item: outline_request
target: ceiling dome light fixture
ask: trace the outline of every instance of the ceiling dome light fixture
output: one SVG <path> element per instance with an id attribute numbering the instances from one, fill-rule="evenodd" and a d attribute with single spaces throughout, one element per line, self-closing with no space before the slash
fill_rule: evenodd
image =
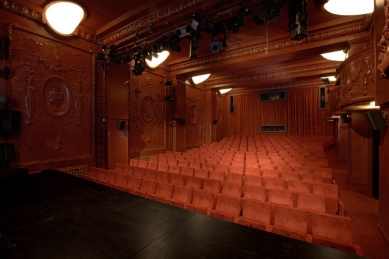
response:
<path id="1" fill-rule="evenodd" d="M 166 60 L 170 54 L 170 52 L 165 50 L 160 53 L 158 53 L 158 57 L 152 57 L 151 61 L 147 59 L 145 59 L 147 64 L 150 68 L 155 68 Z"/>
<path id="2" fill-rule="evenodd" d="M 69 36 L 73 35 L 75 30 L 80 23 L 86 18 L 86 13 L 84 9 L 79 5 L 73 2 L 67 1 L 54 1 L 49 4 L 44 8 L 43 13 L 43 22 L 49 24 L 47 25 L 57 33 L 64 36 Z"/>
<path id="3" fill-rule="evenodd" d="M 331 13 L 338 15 L 359 15 L 363 14 L 372 13 L 374 10 L 374 0 L 330 0 L 325 4 L 323 5 L 324 9 Z"/>
<path id="4" fill-rule="evenodd" d="M 334 61 L 344 61 L 347 57 L 347 52 L 346 54 L 343 50 L 339 50 L 341 51 L 338 51 L 326 53 L 321 54 L 323 57 L 329 60 Z"/>
<path id="5" fill-rule="evenodd" d="M 232 88 L 227 88 L 225 89 L 219 89 L 220 94 L 223 94 L 228 92 L 232 90 Z"/>
<path id="6" fill-rule="evenodd" d="M 202 74 L 204 75 L 194 76 L 192 78 L 193 83 L 198 84 L 202 82 L 203 82 L 209 78 L 210 74 Z"/>

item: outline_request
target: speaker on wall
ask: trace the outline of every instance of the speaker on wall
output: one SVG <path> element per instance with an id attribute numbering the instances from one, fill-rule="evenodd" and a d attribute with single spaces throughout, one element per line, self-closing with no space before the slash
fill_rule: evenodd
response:
<path id="1" fill-rule="evenodd" d="M 375 110 L 373 111 L 369 111 L 366 113 L 373 128 L 373 130 L 378 130 L 382 128 L 387 127 L 386 121 L 382 114 L 379 110 Z"/>
<path id="2" fill-rule="evenodd" d="M 340 118 L 342 122 L 342 124 L 345 124 L 349 122 L 350 121 L 348 115 L 346 114 L 342 114 L 341 113 Z"/>
<path id="3" fill-rule="evenodd" d="M 11 143 L 1 143 L 0 146 L 0 162 L 5 162 L 14 161 L 15 159 L 15 148 L 13 144 Z"/>
<path id="4" fill-rule="evenodd" d="M 0 111 L 0 135 L 6 136 L 19 134 L 20 130 L 20 112 L 15 110 L 5 109 L 1 110 Z"/>

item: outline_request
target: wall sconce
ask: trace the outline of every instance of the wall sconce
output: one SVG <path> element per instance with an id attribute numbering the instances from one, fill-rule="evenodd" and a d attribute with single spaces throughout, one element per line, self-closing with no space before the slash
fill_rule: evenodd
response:
<path id="1" fill-rule="evenodd" d="M 228 92 L 232 90 L 232 88 L 228 88 L 224 89 L 221 89 L 219 90 L 220 94 L 223 94 Z"/>
<path id="2" fill-rule="evenodd" d="M 336 51 L 322 54 L 320 55 L 326 59 L 333 61 L 343 61 L 348 57 L 347 52 L 342 51 L 344 50 L 338 50 L 340 51 Z"/>
<path id="3" fill-rule="evenodd" d="M 53 30 L 57 33 L 63 36 L 69 36 L 73 35 L 75 30 L 80 23 L 86 18 L 86 13 L 84 9 L 79 5 L 73 2 L 69 1 L 56 1 L 49 4 L 44 8 L 43 12 L 42 21 L 47 24 Z"/>

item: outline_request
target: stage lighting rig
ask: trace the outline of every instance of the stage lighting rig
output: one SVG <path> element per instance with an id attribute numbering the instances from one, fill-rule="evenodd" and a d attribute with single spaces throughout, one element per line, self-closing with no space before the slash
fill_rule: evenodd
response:
<path id="1" fill-rule="evenodd" d="M 141 52 L 139 52 L 135 54 L 135 60 L 134 67 L 132 71 L 132 74 L 136 76 L 141 76 L 144 71 L 146 67 L 144 58 Z"/>
<path id="2" fill-rule="evenodd" d="M 223 51 L 227 48 L 227 28 L 225 23 L 223 22 L 215 25 L 215 30 L 213 34 L 212 32 L 212 41 L 210 44 L 211 51 L 214 53 L 218 52 Z M 224 37 L 224 39 L 220 40 L 215 40 L 215 37 L 220 33 L 222 33 Z"/>
<path id="3" fill-rule="evenodd" d="M 303 39 L 308 36 L 308 14 L 306 10 L 307 0 L 289 0 L 288 2 L 289 18 L 289 25 L 290 39 L 299 41 Z"/>

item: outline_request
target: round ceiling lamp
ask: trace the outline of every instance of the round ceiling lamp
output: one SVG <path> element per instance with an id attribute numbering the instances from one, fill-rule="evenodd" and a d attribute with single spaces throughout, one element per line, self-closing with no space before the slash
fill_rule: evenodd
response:
<path id="1" fill-rule="evenodd" d="M 147 64 L 150 68 L 155 68 L 167 59 L 170 54 L 170 52 L 165 50 L 164 52 L 158 53 L 158 57 L 154 57 L 154 55 L 151 60 L 145 59 Z"/>
<path id="2" fill-rule="evenodd" d="M 359 15 L 363 14 L 372 13 L 374 10 L 374 0 L 330 0 L 325 4 L 323 5 L 324 9 L 331 13 L 338 15 Z"/>
<path id="3" fill-rule="evenodd" d="M 202 82 L 203 82 L 209 78 L 210 74 L 202 74 L 204 75 L 194 76 L 193 75 L 192 80 L 194 84 L 198 84 Z"/>
<path id="4" fill-rule="evenodd" d="M 55 1 L 50 3 L 44 8 L 43 13 L 43 22 L 48 24 L 49 27 L 57 33 L 64 36 L 69 36 L 73 35 L 75 30 L 80 23 L 86 18 L 86 13 L 84 9 L 79 5 L 73 2 L 69 1 Z"/>

